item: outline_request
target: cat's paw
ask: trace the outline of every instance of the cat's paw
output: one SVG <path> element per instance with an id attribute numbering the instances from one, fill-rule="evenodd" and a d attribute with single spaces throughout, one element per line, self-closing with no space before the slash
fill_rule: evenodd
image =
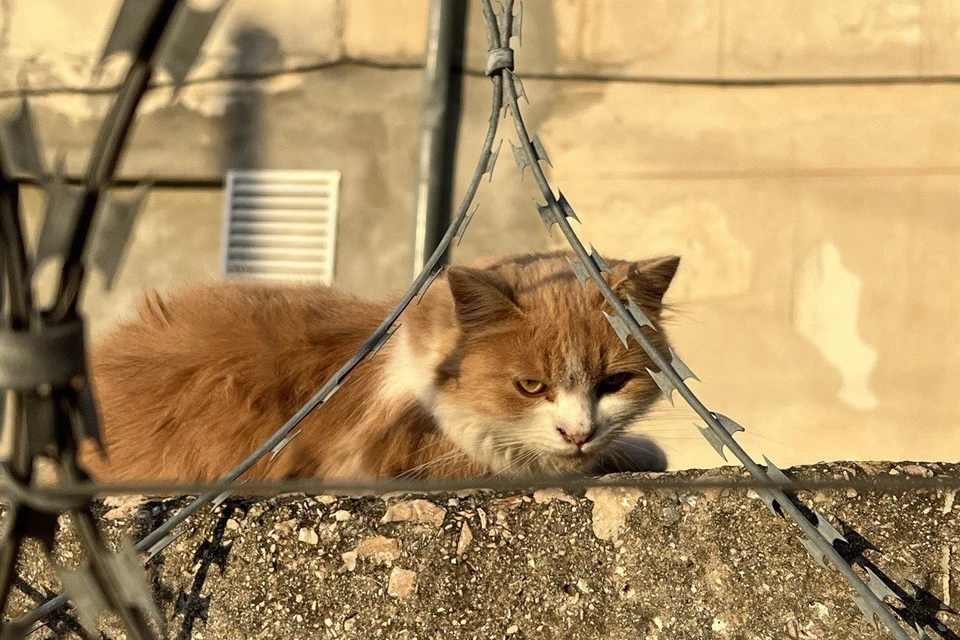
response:
<path id="1" fill-rule="evenodd" d="M 661 472 L 667 469 L 667 458 L 663 449 L 649 438 L 639 434 L 627 434 L 619 437 L 616 443 L 602 455 L 594 471 L 594 475 L 603 475 L 611 473 L 638 472 Z"/>

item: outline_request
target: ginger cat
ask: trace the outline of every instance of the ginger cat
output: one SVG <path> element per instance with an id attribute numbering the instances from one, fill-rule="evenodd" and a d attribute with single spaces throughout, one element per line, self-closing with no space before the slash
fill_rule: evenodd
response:
<path id="1" fill-rule="evenodd" d="M 634 341 L 627 350 L 599 310 L 608 308 L 594 284 L 583 289 L 569 268 L 566 252 L 505 257 L 478 267 L 452 267 L 400 318 L 401 326 L 374 358 L 361 361 L 342 388 L 302 422 L 302 431 L 271 463 L 264 458 L 247 473 L 256 478 L 465 477 L 486 474 L 520 475 L 621 470 L 663 470 L 663 452 L 651 442 L 623 431 L 644 415 L 661 394 L 644 369 L 657 369 Z M 98 398 L 108 459 L 92 453 L 84 459 L 95 475 L 104 480 L 214 480 L 236 465 L 281 425 L 359 348 L 394 303 L 363 301 L 325 286 L 273 285 L 226 281 L 194 287 L 165 299 L 154 293 L 146 298 L 138 320 L 119 325 L 92 352 L 93 386 Z M 669 347 L 661 323 L 662 299 L 678 267 L 677 256 L 634 262 L 608 259 L 613 274 L 603 274 L 620 297 L 630 296 L 658 326 L 649 336 L 662 353 Z"/>

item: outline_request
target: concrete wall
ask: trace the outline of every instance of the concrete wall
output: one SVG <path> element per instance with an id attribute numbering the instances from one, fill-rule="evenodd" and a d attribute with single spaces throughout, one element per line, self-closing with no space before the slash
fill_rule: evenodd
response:
<path id="1" fill-rule="evenodd" d="M 532 101 L 524 115 L 543 140 L 555 167 L 550 173 L 585 223 L 581 234 L 607 255 L 630 258 L 675 251 L 684 258 L 670 301 L 678 308 L 673 330 L 679 352 L 705 382 L 695 386 L 709 406 L 745 423 L 747 448 L 789 464 L 833 458 L 960 459 L 960 328 L 960 268 L 955 258 L 960 242 L 960 86 L 948 76 L 960 73 L 960 5 L 951 0 L 848 0 L 842 3 L 732 0 L 560 0 L 525 3 L 523 43 L 516 63 Z M 189 84 L 172 103 L 170 88 L 157 88 L 146 101 L 122 174 L 214 179 L 233 166 L 340 169 L 344 176 L 336 284 L 361 295 L 385 295 L 409 282 L 420 83 L 427 1 L 354 0 L 302 2 L 234 0 L 219 23 Z M 78 172 L 110 97 L 91 86 L 90 71 L 118 3 L 7 0 L 0 9 L 0 84 L 11 96 L 20 73 L 29 83 L 48 153 L 67 150 L 70 166 Z M 144 287 L 174 288 L 187 280 L 216 277 L 222 200 L 218 190 L 157 190 L 152 197 L 116 290 L 104 294 L 95 282 L 85 302 L 97 333 L 131 308 Z M 481 207 L 455 259 L 560 246 L 546 235 L 533 208 L 534 186 L 519 181 L 508 152 L 478 197 Z M 675 467 L 714 465 L 719 459 L 691 428 L 691 411 L 665 406 L 647 428 L 664 443 Z M 465 80 L 458 194 L 470 176 L 488 114 L 489 81 L 475 73 Z M 472 70 L 482 69 L 485 46 L 477 2 L 471 3 L 467 62 Z M 103 75 L 101 87 L 117 79 L 123 61 L 114 61 Z"/>
<path id="2" fill-rule="evenodd" d="M 756 494 L 735 490 L 647 492 L 607 487 L 567 493 L 555 490 L 526 493 L 486 492 L 357 498 L 291 495 L 270 499 L 234 499 L 194 524 L 147 565 L 153 594 L 169 637 L 224 640 L 298 638 L 430 640 L 519 640 L 816 639 L 871 640 L 893 637 L 870 626 L 850 597 L 854 593 L 836 570 L 823 570 L 799 543 L 796 525 L 771 515 Z M 874 572 L 907 604 L 907 627 L 919 618 L 931 638 L 955 638 L 960 626 L 956 615 L 937 610 L 941 603 L 955 607 L 960 594 L 960 507 L 953 491 L 882 495 L 843 490 L 804 492 L 803 502 L 823 514 L 853 545 L 857 564 Z M 143 537 L 146 527 L 181 509 L 185 500 L 132 497 L 97 506 L 101 527 L 110 541 Z M 893 473 L 927 476 L 958 473 L 956 466 L 841 464 L 789 470 L 798 480 L 868 479 Z M 34 541 L 28 541 L 9 614 L 29 612 L 58 583 Z M 56 564 L 73 568 L 84 555 L 71 528 L 64 525 L 58 538 Z M 42 638 L 83 639 L 74 613 L 52 618 Z M 729 468 L 720 473 L 681 472 L 664 476 L 665 480 L 737 479 L 739 471 Z M 103 616 L 100 629 L 108 638 L 121 636 L 115 616 Z"/>

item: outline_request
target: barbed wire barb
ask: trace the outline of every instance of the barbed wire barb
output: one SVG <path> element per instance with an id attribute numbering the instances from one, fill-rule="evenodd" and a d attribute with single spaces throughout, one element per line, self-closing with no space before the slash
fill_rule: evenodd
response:
<path id="1" fill-rule="evenodd" d="M 532 140 L 532 144 L 535 150 L 537 159 L 540 161 L 546 162 L 546 164 L 552 167 L 552 163 L 551 163 L 546 151 L 538 135 L 535 135 Z"/>
<path id="2" fill-rule="evenodd" d="M 529 105 L 529 99 L 526 94 L 523 85 L 518 76 L 514 75 L 514 79 L 516 84 L 517 90 L 518 98 L 522 98 L 526 100 Z"/>
<path id="3" fill-rule="evenodd" d="M 764 455 L 763 458 L 767 468 L 766 472 L 768 477 L 772 480 L 788 487 L 793 487 L 794 485 L 793 481 L 780 469 Z"/>
<path id="4" fill-rule="evenodd" d="M 848 543 L 847 539 L 837 530 L 833 526 L 823 515 L 814 510 L 811 510 L 817 520 L 816 525 L 818 530 L 825 539 L 832 544 L 838 540 L 845 543 Z"/>
<path id="5" fill-rule="evenodd" d="M 488 176 L 488 182 L 492 181 L 494 169 L 502 146 L 503 140 L 501 139 L 495 151 L 491 154 L 484 171 Z"/>
<path id="6" fill-rule="evenodd" d="M 372 359 L 393 335 L 401 325 L 399 324 L 386 331 L 383 335 L 379 337 L 369 353 L 367 357 Z"/>
<path id="7" fill-rule="evenodd" d="M 589 278 L 589 274 L 580 262 L 567 256 L 567 260 L 576 278 L 583 289 L 586 289 Z"/>
<path id="8" fill-rule="evenodd" d="M 867 576 L 867 584 L 880 601 L 885 601 L 888 597 L 903 604 L 902 599 L 869 567 L 862 567 Z"/>
<path id="9" fill-rule="evenodd" d="M 654 371 L 647 367 L 646 371 L 660 389 L 666 400 L 673 406 L 675 406 L 672 393 L 676 390 L 676 386 L 666 373 L 663 371 Z M 623 322 L 622 318 L 619 318 L 621 322 Z M 626 326 L 625 321 L 623 326 Z"/>
<path id="10" fill-rule="evenodd" d="M 534 200 L 534 203 L 541 218 L 548 231 L 551 232 L 553 227 L 556 223 L 553 209 L 549 204 L 541 205 Z"/>
<path id="11" fill-rule="evenodd" d="M 421 286 L 417 293 L 417 299 L 416 304 L 420 303 L 430 287 L 443 270 L 442 265 L 431 272 L 431 273 Z"/>
<path id="12" fill-rule="evenodd" d="M 714 434 L 712 430 L 706 427 L 703 427 L 694 423 L 694 425 L 700 432 L 704 438 L 723 459 L 724 461 L 728 460 L 724 451 L 724 442 Z"/>
<path id="13" fill-rule="evenodd" d="M 513 15 L 512 27 L 513 37 L 516 37 L 518 41 L 518 45 L 522 45 L 522 30 L 523 8 L 523 4 L 518 2 L 518 9 L 517 13 Z"/>
<path id="14" fill-rule="evenodd" d="M 563 193 L 558 190 L 558 193 L 556 201 L 560 209 L 560 213 L 563 217 L 575 220 L 581 222 Z"/>
<path id="15" fill-rule="evenodd" d="M 686 364 L 681 360 L 672 347 L 668 347 L 668 352 L 670 356 L 671 365 L 680 377 L 682 379 L 692 379 L 697 381 L 701 381 Z"/>
<path id="16" fill-rule="evenodd" d="M 809 553 L 819 566 L 825 569 L 829 569 L 824 551 L 814 540 L 815 539 L 800 536 L 798 539 L 802 545 Z"/>
<path id="17" fill-rule="evenodd" d="M 275 445 L 270 454 L 269 460 L 271 463 L 293 439 L 303 431 L 299 429 L 289 434 L 285 438 Z"/>
<path id="18" fill-rule="evenodd" d="M 628 338 L 629 338 L 631 334 L 624 320 L 620 316 L 602 311 L 607 320 L 614 330 L 617 336 L 619 337 L 625 348 L 629 348 Z M 580 269 L 585 269 L 581 263 L 580 265 Z"/>
<path id="19" fill-rule="evenodd" d="M 641 309 L 628 294 L 626 297 L 628 311 L 640 327 L 646 326 L 654 331 L 658 331 L 651 320 Z"/>
<path id="20" fill-rule="evenodd" d="M 149 562 L 153 558 L 176 540 L 187 533 L 189 529 L 182 529 L 175 533 L 171 533 L 165 536 L 149 547 L 146 551 L 146 555 L 145 562 Z M 232 492 L 224 492 L 223 499 L 217 502 L 218 498 L 213 501 L 217 504 L 211 503 L 214 508 L 227 499 Z"/>
<path id="21" fill-rule="evenodd" d="M 613 273 L 611 269 L 601 255 L 591 243 L 590 248 L 590 256 L 598 270 L 602 272 Z"/>
<path id="22" fill-rule="evenodd" d="M 456 233 L 457 246 L 459 246 L 469 225 L 479 208 L 479 203 L 476 203 L 472 212 L 469 213 L 463 220 Z"/>
<path id="23" fill-rule="evenodd" d="M 523 151 L 522 146 L 516 146 L 511 140 L 510 142 L 511 149 L 522 181 L 523 177 L 523 173 L 526 166 L 529 166 L 530 162 L 527 156 Z"/>

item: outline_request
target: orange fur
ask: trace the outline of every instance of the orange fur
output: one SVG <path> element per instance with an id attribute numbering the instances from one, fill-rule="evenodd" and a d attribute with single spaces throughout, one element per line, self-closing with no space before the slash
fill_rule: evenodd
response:
<path id="1" fill-rule="evenodd" d="M 606 450 L 598 430 L 596 453 L 555 456 L 535 442 L 551 437 L 541 415 L 560 397 L 594 398 L 594 409 L 599 406 L 597 382 L 614 370 L 637 374 L 618 394 L 620 405 L 608 438 L 615 440 L 624 420 L 641 416 L 660 393 L 643 371 L 651 363 L 634 343 L 626 351 L 598 309 L 605 306 L 595 285 L 583 290 L 570 271 L 563 253 L 508 257 L 477 269 L 453 268 L 429 290 L 422 303 L 405 311 L 401 328 L 374 358 L 361 361 L 339 392 L 302 422 L 302 431 L 272 463 L 262 459 L 249 473 L 250 477 L 270 478 L 293 477 L 468 476 L 482 473 L 571 470 L 592 466 Z M 138 320 L 119 325 L 92 353 L 93 386 L 99 402 L 108 459 L 89 452 L 84 460 L 99 478 L 114 480 L 155 479 L 172 480 L 215 479 L 237 464 L 279 427 L 357 350 L 390 309 L 391 303 L 362 301 L 330 288 L 221 282 L 192 288 L 165 300 L 154 292 L 146 297 Z M 636 263 L 611 260 L 610 284 L 636 300 L 659 325 L 661 297 L 676 270 L 676 259 Z M 535 376 L 548 380 L 554 397 L 526 398 L 515 389 L 515 376 Z M 489 456 L 473 450 L 469 437 L 493 448 Z M 667 345 L 662 329 L 651 336 L 662 351 Z"/>

